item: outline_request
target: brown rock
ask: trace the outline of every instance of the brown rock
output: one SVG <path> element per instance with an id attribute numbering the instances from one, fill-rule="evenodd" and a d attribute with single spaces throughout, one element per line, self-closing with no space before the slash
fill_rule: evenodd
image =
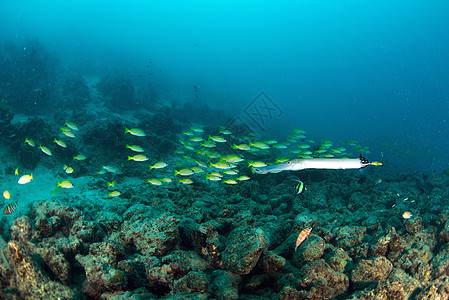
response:
<path id="1" fill-rule="evenodd" d="M 358 263 L 354 269 L 351 274 L 351 279 L 356 289 L 360 289 L 364 288 L 370 284 L 381 280 L 385 280 L 388 276 L 392 270 L 393 266 L 391 262 L 386 258 L 382 256 L 378 256 L 365 260 L 364 258 Z"/>

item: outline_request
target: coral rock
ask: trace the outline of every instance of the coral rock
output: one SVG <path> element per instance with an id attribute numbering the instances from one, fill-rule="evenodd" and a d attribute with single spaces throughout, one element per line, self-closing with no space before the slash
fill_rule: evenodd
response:
<path id="1" fill-rule="evenodd" d="M 175 281 L 173 285 L 173 292 L 176 293 L 199 294 L 206 294 L 206 299 L 209 292 L 209 283 L 206 276 L 203 272 L 199 271 L 191 271 L 181 278 Z"/>
<path id="2" fill-rule="evenodd" d="M 284 266 L 286 262 L 285 258 L 271 251 L 267 251 L 262 258 L 262 267 L 264 271 L 264 273 L 271 274 L 277 272 Z"/>
<path id="3" fill-rule="evenodd" d="M 302 285 L 307 289 L 299 291 L 299 299 L 327 299 L 334 298 L 344 293 L 348 289 L 349 283 L 349 279 L 345 274 L 334 271 L 323 259 L 321 259 L 310 262 L 300 269 L 303 277 Z"/>
<path id="4" fill-rule="evenodd" d="M 308 262 L 319 259 L 323 255 L 325 247 L 325 242 L 320 236 L 312 235 L 305 241 L 300 246 L 294 254 L 293 257 L 292 264 L 298 267 L 302 266 L 304 262 Z"/>
<path id="5" fill-rule="evenodd" d="M 334 232 L 336 239 L 337 246 L 342 248 L 345 249 L 356 246 L 356 245 L 360 244 L 363 238 L 365 237 L 366 233 L 366 227 L 362 226 L 343 226 L 345 227 L 340 227 L 335 229 Z"/>
<path id="6" fill-rule="evenodd" d="M 326 255 L 326 260 L 328 264 L 331 268 L 337 272 L 343 273 L 347 265 L 347 264 L 352 262 L 352 258 L 341 248 L 337 248 L 332 252 L 330 254 Z"/>
<path id="7" fill-rule="evenodd" d="M 353 283 L 355 288 L 361 289 L 374 282 L 386 279 L 389 275 L 392 270 L 393 266 L 391 262 L 386 258 L 382 256 L 377 256 L 367 260 L 363 259 L 357 264 L 351 274 L 351 279 Z"/>
<path id="8" fill-rule="evenodd" d="M 227 245 L 222 255 L 224 267 L 237 274 L 241 275 L 245 275 L 251 272 L 251 271 L 255 266 L 261 254 L 267 250 L 267 246 L 268 244 L 262 230 L 248 225 L 243 225 L 233 230 L 229 235 Z"/>
<path id="9" fill-rule="evenodd" d="M 213 293 L 218 300 L 231 300 L 238 299 L 238 286 L 241 281 L 241 277 L 238 275 L 228 271 L 220 270 L 216 270 L 212 272 L 213 281 L 212 279 L 211 288 Z"/>
<path id="10" fill-rule="evenodd" d="M 419 281 L 407 275 L 403 270 L 394 268 L 389 277 L 385 280 L 380 282 L 376 285 L 368 287 L 351 295 L 350 300 L 359 300 L 382 299 L 411 299 L 411 297 L 417 290 L 421 288 Z"/>
<path id="11" fill-rule="evenodd" d="M 24 299 L 56 299 L 61 298 L 74 299 L 78 299 L 79 295 L 69 288 L 58 282 L 50 281 L 42 272 L 38 266 L 36 266 L 30 254 L 16 241 L 11 241 L 8 245 L 14 264 L 14 269 L 16 281 L 17 289 L 20 295 Z"/>

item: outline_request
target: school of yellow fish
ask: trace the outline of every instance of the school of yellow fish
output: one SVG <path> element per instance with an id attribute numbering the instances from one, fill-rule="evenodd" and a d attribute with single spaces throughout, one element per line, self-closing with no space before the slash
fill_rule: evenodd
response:
<path id="1" fill-rule="evenodd" d="M 306 138 L 306 131 L 302 129 L 294 129 L 292 134 L 283 143 L 275 140 L 257 140 L 253 132 L 245 136 L 236 136 L 229 130 L 220 125 L 217 133 L 207 135 L 202 127 L 192 126 L 189 130 L 183 131 L 179 138 L 179 145 L 175 152 L 175 163 L 171 166 L 163 161 L 152 162 L 149 166 L 150 174 L 154 173 L 155 177 L 148 179 L 147 183 L 154 186 L 161 186 L 175 182 L 179 184 L 190 185 L 200 180 L 214 182 L 220 182 L 227 185 L 235 185 L 242 181 L 250 180 L 250 175 L 238 173 L 248 168 L 268 166 L 268 162 L 256 159 L 260 157 L 266 157 L 270 154 L 275 154 L 277 158 L 273 163 L 281 163 L 294 158 L 313 158 L 350 157 L 354 155 L 347 149 L 351 149 L 356 153 L 370 153 L 368 148 L 360 145 L 357 141 L 340 142 L 343 146 L 336 147 L 333 141 L 325 139 L 318 144 L 313 140 Z M 128 155 L 127 160 L 140 163 L 153 160 L 144 154 L 145 150 L 141 146 L 134 144 L 125 147 L 135 155 Z M 62 137 L 76 138 L 75 132 L 79 131 L 78 125 L 73 122 L 66 122 L 60 129 Z M 113 190 L 116 186 L 116 181 L 107 182 L 106 191 L 107 197 L 119 197 L 122 193 L 118 190 Z M 137 128 L 125 128 L 124 134 L 142 138 L 146 137 L 144 130 Z M 121 174 L 120 170 L 113 166 L 104 166 L 96 173 L 100 175 L 107 173 Z M 57 188 L 69 189 L 75 186 L 67 179 L 56 183 Z M 33 174 L 25 174 L 19 178 L 18 183 L 23 185 L 33 180 Z M 17 208 L 17 202 L 7 204 L 3 213 L 12 214 Z M 156 176 L 163 169 L 168 167 L 173 169 L 173 176 Z M 53 142 L 60 147 L 67 148 L 67 143 L 60 137 L 55 137 Z M 47 146 L 39 145 L 39 149 L 46 155 L 52 156 L 52 150 Z M 64 165 L 63 169 L 68 176 L 75 171 L 70 165 Z M 36 143 L 30 138 L 26 138 L 25 143 L 30 147 L 36 147 Z M 300 180 L 296 187 L 298 195 L 304 190 L 304 186 Z M 84 160 L 88 158 L 81 153 L 73 157 L 73 160 Z M 5 191 L 3 195 L 5 199 L 10 199 L 9 191 Z M 412 213 L 406 212 L 402 216 L 407 219 L 411 217 Z M 16 168 L 15 175 L 19 176 L 19 172 Z"/>

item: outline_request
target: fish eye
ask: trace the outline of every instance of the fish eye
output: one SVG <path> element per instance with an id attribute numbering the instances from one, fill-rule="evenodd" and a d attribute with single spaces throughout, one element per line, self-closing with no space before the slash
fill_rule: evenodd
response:
<path id="1" fill-rule="evenodd" d="M 287 164 L 290 165 L 291 163 L 291 161 L 288 161 Z"/>

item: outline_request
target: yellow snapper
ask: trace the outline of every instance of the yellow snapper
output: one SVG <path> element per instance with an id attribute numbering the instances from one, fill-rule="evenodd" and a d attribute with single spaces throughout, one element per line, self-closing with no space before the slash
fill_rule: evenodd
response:
<path id="1" fill-rule="evenodd" d="M 229 154 L 231 155 L 225 155 L 227 156 L 223 157 L 223 160 L 229 163 L 235 163 L 243 161 L 243 158 L 241 156 L 233 154 Z"/>
<path id="2" fill-rule="evenodd" d="M 150 170 L 154 169 L 158 169 L 165 168 L 167 165 L 167 163 L 160 161 L 162 162 L 158 162 L 151 166 L 150 165 Z"/>
<path id="3" fill-rule="evenodd" d="M 261 142 L 256 142 L 254 143 L 250 143 L 249 146 L 253 146 L 259 149 L 267 149 L 271 148 L 265 143 Z"/>
<path id="4" fill-rule="evenodd" d="M 183 178 L 185 179 L 181 179 L 177 182 L 180 183 L 188 185 L 193 183 L 193 181 L 189 178 Z"/>
<path id="5" fill-rule="evenodd" d="M 170 178 L 164 177 L 166 178 L 162 178 L 161 181 L 167 183 L 173 182 L 172 181 L 172 179 Z"/>
<path id="6" fill-rule="evenodd" d="M 244 151 L 249 151 L 251 149 L 249 145 L 245 144 L 241 144 L 237 145 L 235 144 L 231 147 L 234 149 L 238 149 Z"/>
<path id="7" fill-rule="evenodd" d="M 146 136 L 145 132 L 141 129 L 139 128 L 135 128 L 129 129 L 125 127 L 125 134 L 128 133 L 130 133 L 132 135 L 141 137 Z"/>
<path id="8" fill-rule="evenodd" d="M 72 183 L 70 181 L 66 180 L 65 180 L 61 182 L 59 182 L 57 183 L 57 187 L 67 188 L 66 189 L 72 188 L 74 187 Z"/>
<path id="9" fill-rule="evenodd" d="M 230 135 L 233 133 L 229 130 L 226 129 L 218 131 L 222 134 L 226 135 Z"/>
<path id="10" fill-rule="evenodd" d="M 76 124 L 73 122 L 65 122 L 64 126 L 66 126 L 71 129 L 74 130 L 78 131 L 79 130 L 77 124 Z"/>
<path id="11" fill-rule="evenodd" d="M 237 181 L 233 179 L 226 179 L 228 180 L 224 180 L 223 183 L 231 185 L 233 185 L 237 184 Z"/>
<path id="12" fill-rule="evenodd" d="M 202 142 L 204 139 L 198 136 L 194 137 L 193 137 L 189 140 L 192 142 Z"/>
<path id="13" fill-rule="evenodd" d="M 204 162 L 197 160 L 195 161 L 198 165 L 199 166 L 203 168 L 207 168 L 207 166 Z"/>
<path id="14" fill-rule="evenodd" d="M 126 148 L 136 152 L 144 152 L 144 150 L 141 146 L 137 145 L 126 145 Z"/>
<path id="15" fill-rule="evenodd" d="M 116 197 L 120 195 L 121 193 L 118 191 L 113 191 L 107 195 L 109 196 L 107 197 Z"/>
<path id="16" fill-rule="evenodd" d="M 41 151 L 47 155 L 52 156 L 52 153 L 50 149 L 44 146 L 40 145 L 39 148 L 40 150 L 41 148 Z"/>
<path id="17" fill-rule="evenodd" d="M 128 155 L 128 160 L 132 160 L 140 162 L 147 161 L 148 159 L 145 155 L 139 154 L 138 155 L 132 156 L 133 157 L 129 156 Z"/>
<path id="18" fill-rule="evenodd" d="M 86 159 L 86 156 L 82 154 L 78 154 L 78 155 L 73 157 L 73 159 L 81 161 Z"/>
<path id="19" fill-rule="evenodd" d="M 216 141 L 214 142 L 222 143 L 226 142 L 226 139 L 224 137 L 220 136 L 210 136 L 209 134 L 209 140 Z"/>
<path id="20" fill-rule="evenodd" d="M 223 172 L 224 174 L 231 175 L 236 175 L 238 174 L 238 170 L 227 170 Z"/>
<path id="21" fill-rule="evenodd" d="M 220 181 L 221 179 L 221 177 L 219 176 L 214 176 L 210 174 L 206 174 L 206 180 L 215 181 Z"/>
<path id="22" fill-rule="evenodd" d="M 211 162 L 209 167 L 214 167 L 220 169 L 229 169 L 233 167 L 228 163 L 224 162 L 220 162 L 214 163 Z"/>
<path id="23" fill-rule="evenodd" d="M 54 143 L 56 143 L 60 146 L 64 148 L 67 148 L 67 146 L 65 142 L 61 140 L 59 140 L 55 138 L 54 141 Z"/>
<path id="24" fill-rule="evenodd" d="M 194 166 L 195 167 L 191 167 L 191 170 L 195 173 L 201 173 L 205 171 L 202 169 L 202 168 Z"/>
<path id="25" fill-rule="evenodd" d="M 207 148 L 212 148 L 216 146 L 217 145 L 213 142 L 215 141 L 210 140 L 208 141 L 206 141 L 200 145 Z"/>
<path id="26" fill-rule="evenodd" d="M 241 176 L 236 178 L 236 180 L 241 181 L 245 181 L 250 179 L 250 177 L 245 175 L 243 175 Z"/>
<path id="27" fill-rule="evenodd" d="M 31 139 L 29 139 L 25 138 L 25 143 L 32 147 L 35 147 L 35 142 Z"/>
<path id="28" fill-rule="evenodd" d="M 248 163 L 248 167 L 263 167 L 267 166 L 267 164 L 261 161 L 253 161 L 255 162 L 250 162 Z"/>
<path id="29" fill-rule="evenodd" d="M 154 179 L 156 178 L 152 179 L 148 179 L 147 182 L 153 185 L 158 185 L 158 186 L 162 185 L 162 181 L 158 179 Z"/>
<path id="30" fill-rule="evenodd" d="M 70 128 L 62 127 L 61 126 L 61 130 L 62 134 L 63 134 L 69 137 L 74 138 L 75 138 L 75 134 L 72 132 Z"/>
<path id="31" fill-rule="evenodd" d="M 19 178 L 18 183 L 20 184 L 24 184 L 28 183 L 33 179 L 33 175 L 32 174 L 30 175 L 24 175 Z"/>
<path id="32" fill-rule="evenodd" d="M 195 132 L 199 133 L 203 133 L 204 132 L 203 128 L 199 127 L 191 127 L 190 129 Z"/>
<path id="33" fill-rule="evenodd" d="M 108 189 L 110 187 L 115 187 L 116 183 L 116 181 L 115 180 L 111 182 L 107 182 L 107 185 Z"/>
<path id="34" fill-rule="evenodd" d="M 179 175 L 184 176 L 189 176 L 195 173 L 190 169 L 186 168 L 183 169 L 179 170 L 180 171 L 176 170 L 175 171 L 175 176 L 179 174 Z"/>

